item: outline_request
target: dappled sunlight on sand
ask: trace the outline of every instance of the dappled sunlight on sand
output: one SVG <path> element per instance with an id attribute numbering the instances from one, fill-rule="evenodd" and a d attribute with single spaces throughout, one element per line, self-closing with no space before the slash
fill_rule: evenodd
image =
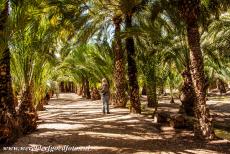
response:
<path id="1" fill-rule="evenodd" d="M 52 136 L 50 137 L 55 136 L 59 136 L 57 135 L 66 136 L 70 136 L 73 134 L 61 131 L 57 131 L 53 130 L 52 131 L 48 131 L 40 133 L 34 134 L 33 134 L 30 136 L 37 137 L 45 137 Z"/>
<path id="2" fill-rule="evenodd" d="M 114 138 L 128 140 L 146 140 L 153 139 L 153 138 L 145 136 L 146 137 L 142 136 L 138 136 L 127 134 L 122 134 L 106 133 L 90 132 L 80 132 L 79 135 L 89 135 L 93 137 L 100 138 L 100 137 L 109 138 Z"/>
<path id="3" fill-rule="evenodd" d="M 47 124 L 40 124 L 38 127 L 38 129 L 47 128 L 45 129 L 49 129 L 64 130 L 76 130 L 84 128 L 88 127 L 87 126 L 82 124 L 71 124 L 55 123 L 49 123 Z"/>
<path id="4" fill-rule="evenodd" d="M 130 115 L 126 115 L 122 116 L 114 115 L 116 116 L 109 116 L 97 118 L 87 119 L 87 120 L 91 121 L 95 121 L 95 120 L 107 122 L 110 121 L 119 120 L 128 120 L 126 122 L 132 123 L 133 122 L 139 122 L 139 120 L 135 119 L 131 120 L 130 118 L 132 117 Z M 124 122 L 126 121 L 122 121 Z"/>

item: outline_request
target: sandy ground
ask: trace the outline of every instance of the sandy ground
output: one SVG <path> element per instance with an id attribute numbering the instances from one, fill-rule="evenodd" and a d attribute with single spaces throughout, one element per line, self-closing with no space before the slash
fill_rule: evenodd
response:
<path id="1" fill-rule="evenodd" d="M 111 106 L 111 114 L 103 115 L 101 109 L 101 101 L 96 101 L 84 100 L 74 94 L 61 94 L 59 99 L 52 99 L 46 107 L 46 111 L 39 111 L 39 121 L 38 130 L 21 138 L 11 148 L 5 147 L 5 151 L 1 152 L 0 153 L 7 154 L 38 153 L 45 153 L 49 152 L 58 153 L 82 153 L 103 154 L 118 153 L 137 154 L 160 153 L 192 154 L 203 153 L 207 154 L 222 153 L 230 153 L 230 143 L 226 140 L 219 140 L 203 143 L 194 139 L 191 131 L 181 130 L 175 130 L 169 127 L 155 124 L 150 117 L 142 115 L 133 115 L 128 113 L 128 109 L 112 108 Z M 214 109 L 219 109 L 213 104 L 212 103 Z M 20 150 L 17 152 L 13 150 Z"/>

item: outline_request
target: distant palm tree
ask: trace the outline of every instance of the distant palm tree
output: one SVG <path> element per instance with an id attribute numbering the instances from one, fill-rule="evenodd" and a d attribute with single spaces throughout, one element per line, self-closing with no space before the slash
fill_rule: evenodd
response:
<path id="1" fill-rule="evenodd" d="M 61 66 L 60 65 L 60 69 L 63 73 L 62 74 L 66 76 L 72 76 L 74 81 L 79 84 L 83 91 L 83 97 L 90 98 L 90 88 L 98 88 L 96 84 L 100 83 L 102 78 L 106 78 L 110 80 L 107 81 L 112 81 L 113 71 L 113 52 L 111 48 L 108 44 L 104 42 L 104 43 L 96 45 L 84 45 L 78 46 L 73 50 L 71 52 L 64 60 Z M 113 88 L 113 86 L 110 87 Z M 68 70 L 70 71 L 65 71 Z"/>

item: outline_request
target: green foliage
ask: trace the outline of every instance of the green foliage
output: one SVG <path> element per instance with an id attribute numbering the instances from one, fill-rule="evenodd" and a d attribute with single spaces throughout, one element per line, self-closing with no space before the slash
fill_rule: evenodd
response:
<path id="1" fill-rule="evenodd" d="M 13 7 L 11 15 L 11 25 L 13 30 L 9 43 L 12 56 L 11 57 L 11 70 L 14 90 L 21 95 L 27 86 L 32 86 L 34 98 L 33 99 L 34 104 L 36 104 L 44 97 L 48 90 L 47 84 L 47 80 L 51 78 L 52 62 L 54 58 L 54 54 L 51 50 L 54 35 L 49 35 L 52 33 L 54 34 L 49 24 L 50 24 L 48 20 L 44 19 L 45 17 L 40 14 L 34 14 L 29 11 L 39 11 L 39 8 L 37 6 L 33 6 L 33 4 L 28 4 L 28 1 L 24 1 L 23 5 Z"/>
<path id="2" fill-rule="evenodd" d="M 113 62 L 113 57 L 111 53 L 112 53 L 110 46 L 105 42 L 103 44 L 91 45 L 83 45 L 76 47 L 76 49 L 71 52 L 65 59 L 62 64 L 60 68 L 64 73 L 65 75 L 72 76 L 74 81 L 77 83 L 81 82 L 82 77 L 86 77 L 90 79 L 91 84 L 95 85 L 98 83 L 100 83 L 102 78 L 107 78 L 111 82 L 112 78 Z M 69 70 L 70 71 L 65 71 L 65 70 Z"/>
<path id="3" fill-rule="evenodd" d="M 15 3 L 14 6 L 12 3 L 12 8 L 10 16 L 10 28 L 12 29 L 12 33 L 9 42 L 11 52 L 12 56 L 11 61 L 11 65 L 13 80 L 13 84 L 14 90 L 21 95 L 27 86 L 32 86 L 34 98 L 33 97 L 34 104 L 36 104 L 43 99 L 50 88 L 49 83 L 50 80 L 54 80 L 57 75 L 56 68 L 60 63 L 60 59 L 56 56 L 59 54 L 64 55 L 67 53 L 57 52 L 57 48 L 64 44 L 66 40 L 70 38 L 72 29 L 65 26 L 67 25 L 73 27 L 66 21 L 69 18 L 61 18 L 66 12 L 55 6 L 51 4 L 41 0 L 31 2 L 24 0 L 20 5 Z M 69 28 L 68 31 L 64 29 Z"/>
<path id="4" fill-rule="evenodd" d="M 113 88 L 113 76 L 114 56 L 112 47 L 112 43 L 114 36 L 114 17 L 122 17 L 121 30 L 120 37 L 123 39 L 132 36 L 135 41 L 135 47 L 137 51 L 137 59 L 139 71 L 139 82 L 142 83 L 147 80 L 156 82 L 157 86 L 164 85 L 173 89 L 179 89 L 182 82 L 181 72 L 190 65 L 189 58 L 189 51 L 187 42 L 185 25 L 181 20 L 177 9 L 174 2 L 165 0 L 149 1 L 143 1 L 139 0 L 131 1 L 120 0 L 106 1 L 97 0 L 93 1 L 85 1 L 63 0 L 52 1 L 38 0 L 33 1 L 27 0 L 10 2 L 11 8 L 9 18 L 7 22 L 7 30 L 1 33 L 0 45 L 1 50 L 9 47 L 12 55 L 11 64 L 13 83 L 13 88 L 21 94 L 26 85 L 34 84 L 34 99 L 36 103 L 43 97 L 49 88 L 49 83 L 53 81 L 66 81 L 70 80 L 76 83 L 81 83 L 83 78 L 89 78 L 91 86 L 97 86 L 104 77 L 108 78 Z M 212 79 L 220 78 L 228 82 L 230 77 L 229 60 L 230 55 L 228 51 L 230 46 L 229 40 L 230 36 L 229 26 L 230 26 L 229 4 L 227 0 L 220 1 L 214 0 L 201 0 L 201 8 L 200 25 L 202 34 L 201 45 L 204 56 L 206 74 Z M 133 27 L 127 30 L 123 28 L 125 15 L 131 13 L 133 16 Z M 0 12 L 3 10 L 7 0 L 0 0 Z M 155 74 L 155 79 L 151 76 Z"/>
<path id="5" fill-rule="evenodd" d="M 229 52 L 228 52 L 230 43 L 228 39 L 230 35 L 230 30 L 229 32 L 230 24 L 230 17 L 227 12 L 225 14 L 221 16 L 220 20 L 215 21 L 211 24 L 210 25 L 208 31 L 203 34 L 202 37 L 202 47 L 205 54 L 205 69 L 211 82 L 215 82 L 215 79 L 219 78 L 225 81 L 229 81 L 229 77 L 230 73 L 229 67 L 225 66 L 229 66 L 230 58 Z"/>

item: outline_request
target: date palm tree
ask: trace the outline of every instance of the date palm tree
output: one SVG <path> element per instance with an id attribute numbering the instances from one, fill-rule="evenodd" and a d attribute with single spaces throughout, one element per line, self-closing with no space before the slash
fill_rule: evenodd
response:
<path id="1" fill-rule="evenodd" d="M 229 43 L 228 39 L 230 32 L 229 34 L 228 30 L 230 26 L 229 21 L 229 17 L 228 12 L 226 12 L 218 18 L 220 19 L 213 22 L 212 22 L 208 28 L 207 32 L 203 32 L 201 39 L 201 45 L 205 55 L 204 57 L 205 63 L 205 72 L 207 72 L 210 84 L 216 84 L 219 88 L 219 92 L 221 93 L 225 91 L 226 91 L 224 81 L 226 82 L 229 81 L 229 70 L 227 66 L 229 65 L 229 55 L 227 51 L 229 47 Z"/>
<path id="2" fill-rule="evenodd" d="M 21 93 L 21 100 L 19 108 L 19 115 L 23 133 L 27 133 L 33 131 L 38 127 L 36 122 L 37 118 L 37 114 L 35 108 L 33 100 L 34 88 L 34 80 L 33 75 L 36 61 L 35 61 L 38 51 L 35 46 L 37 46 L 39 42 L 38 38 L 39 34 L 38 30 L 39 28 L 40 22 L 36 20 L 31 20 L 34 16 L 28 13 L 29 8 L 33 7 L 32 5 L 28 5 L 27 1 L 23 1 L 20 5 L 12 9 L 12 22 L 13 20 L 12 26 L 15 31 L 10 40 L 12 57 L 11 60 L 13 65 L 12 70 L 16 70 L 21 73 L 14 74 L 19 80 L 21 84 L 18 93 Z M 20 27 L 20 22 L 25 22 Z"/>
<path id="3" fill-rule="evenodd" d="M 203 57 L 201 49 L 200 40 L 199 23 L 198 21 L 202 13 L 201 10 L 201 2 L 205 3 L 206 2 L 208 3 L 207 1 L 198 0 L 190 1 L 183 0 L 179 0 L 177 6 L 178 4 L 178 8 L 180 15 L 184 22 L 186 26 L 188 43 L 190 51 L 190 64 L 191 62 L 190 69 L 191 75 L 194 87 L 195 95 L 195 107 L 194 109 L 197 120 L 194 125 L 194 132 L 196 137 L 203 139 L 212 139 L 215 137 L 214 132 L 212 125 L 212 122 L 209 111 L 206 105 L 206 90 L 205 81 L 204 66 Z M 220 5 L 221 4 L 216 1 L 209 1 L 210 6 L 211 5 L 215 10 L 215 12 L 218 12 L 218 5 Z M 225 2 L 227 1 L 222 1 Z M 215 5 L 212 4 L 217 4 Z"/>
<path id="4" fill-rule="evenodd" d="M 165 55 L 163 51 L 166 49 L 173 37 L 172 32 L 173 27 L 170 26 L 170 22 L 164 19 L 162 11 L 158 3 L 153 3 L 153 5 L 149 5 L 146 9 L 136 15 L 138 19 L 137 23 L 138 27 L 133 30 L 139 35 L 134 36 L 135 40 L 139 63 L 138 62 L 140 72 L 144 74 L 147 87 L 147 95 L 148 107 L 154 107 L 156 111 L 158 105 L 157 100 L 157 87 L 159 87 L 162 85 L 160 83 L 164 84 L 168 74 L 165 66 L 162 62 Z"/>
<path id="5" fill-rule="evenodd" d="M 0 134 L 0 143 L 8 143 L 13 141 L 18 137 L 19 125 L 18 120 L 16 114 L 14 99 L 13 91 L 12 88 L 12 84 L 10 68 L 11 68 L 10 63 L 10 50 L 8 46 L 9 37 L 10 33 L 9 28 L 9 1 L 7 0 L 3 0 L 5 1 L 1 1 L 0 20 L 0 39 L 1 37 L 0 44 L 0 129 L 1 127 Z"/>
<path id="6" fill-rule="evenodd" d="M 37 114 L 35 108 L 36 104 L 40 101 L 37 95 L 40 91 L 44 97 L 47 87 L 44 82 L 51 76 L 47 75 L 48 78 L 42 77 L 44 72 L 50 72 L 52 59 L 54 57 L 54 51 L 57 45 L 56 46 L 57 39 L 60 42 L 65 42 L 70 39 L 74 28 L 74 23 L 70 22 L 70 17 L 67 12 L 75 8 L 76 14 L 79 10 L 79 3 L 76 3 L 76 7 L 73 3 L 72 5 L 75 6 L 70 9 L 70 5 L 67 6 L 65 2 L 61 2 L 59 1 L 55 4 L 44 1 L 34 1 L 31 3 L 28 1 L 24 0 L 16 7 L 12 9 L 12 19 L 13 23 L 12 26 L 15 31 L 11 38 L 10 42 L 12 50 L 14 57 L 14 62 L 19 63 L 19 65 L 13 65 L 15 66 L 14 70 L 21 71 L 22 87 L 20 87 L 20 91 L 22 91 L 22 95 L 20 104 L 19 109 L 19 114 L 24 134 L 35 130 L 37 126 L 36 119 L 37 121 Z M 41 82 L 45 85 L 40 85 L 40 87 L 44 87 L 45 89 L 40 89 L 37 84 L 41 83 Z M 64 11 L 60 8 L 60 4 L 61 5 L 66 8 Z M 30 10 L 36 11 L 36 13 L 30 12 Z M 39 59 L 39 57 L 43 56 L 43 59 Z M 20 25 L 21 21 L 24 23 Z M 73 24 L 65 24 L 67 23 L 71 23 Z M 82 24 L 78 24 L 79 27 Z"/>
<path id="7" fill-rule="evenodd" d="M 133 14 L 137 11 L 147 2 L 139 0 L 132 1 L 117 0 L 113 1 L 93 1 L 91 5 L 92 9 L 89 9 L 89 13 L 93 14 L 94 22 L 86 26 L 95 29 L 104 29 L 106 28 L 111 21 L 115 28 L 115 38 L 114 43 L 115 63 L 114 61 L 115 66 L 114 69 L 116 85 L 116 99 L 117 106 L 124 106 L 126 98 L 125 95 L 125 85 L 124 64 L 122 59 L 124 56 L 124 52 L 122 52 L 121 42 L 119 37 L 120 25 L 123 20 L 124 24 L 125 22 L 127 34 L 132 26 L 132 18 Z M 135 59 L 135 55 L 134 42 L 131 36 L 127 36 L 126 39 L 126 46 L 128 66 L 129 85 L 130 93 L 129 91 L 131 105 L 133 109 L 133 112 L 139 113 L 141 112 L 140 108 L 139 93 L 139 88 L 137 80 L 137 71 Z M 99 16 L 93 9 L 95 8 L 99 8 L 100 10 Z M 86 30 L 86 32 L 83 31 L 82 34 L 88 36 L 84 34 L 89 34 L 89 30 Z M 94 30 L 95 33 L 99 30 Z M 103 26 L 103 25 L 107 25 L 107 26 Z"/>
<path id="8" fill-rule="evenodd" d="M 85 36 L 92 37 L 96 36 L 99 40 L 107 35 L 111 35 L 108 39 L 112 40 L 112 46 L 114 58 L 114 66 L 113 70 L 114 74 L 114 79 L 115 93 L 113 97 L 113 102 L 114 106 L 119 107 L 124 107 L 127 101 L 126 88 L 125 64 L 125 54 L 122 42 L 121 34 L 122 30 L 121 31 L 121 26 L 123 22 L 123 18 L 122 13 L 120 9 L 119 0 L 111 1 L 105 1 L 95 0 L 97 1 L 92 1 L 89 5 L 89 16 L 91 17 L 91 21 L 83 31 L 82 30 L 83 37 Z M 90 35 L 85 35 L 85 33 L 89 34 Z M 85 40 L 87 39 L 82 39 Z"/>
<path id="9" fill-rule="evenodd" d="M 204 67 L 203 58 L 200 45 L 200 36 L 198 23 L 198 19 L 200 15 L 200 0 L 190 1 L 186 1 L 182 0 L 178 2 L 180 3 L 179 7 L 179 11 L 186 25 L 188 42 L 190 50 L 190 63 L 191 61 L 190 69 L 193 83 L 195 92 L 195 116 L 197 120 L 194 126 L 194 132 L 196 137 L 203 139 L 208 138 L 206 139 L 210 139 L 214 138 L 214 133 L 212 125 L 212 123 L 209 111 L 206 105 L 206 97 L 205 80 Z"/>
<path id="10" fill-rule="evenodd" d="M 126 85 L 125 72 L 124 57 L 124 53 L 122 49 L 122 44 L 120 35 L 121 29 L 120 31 L 120 26 L 122 22 L 122 17 L 118 15 L 113 18 L 113 22 L 115 27 L 114 46 L 113 47 L 115 60 L 114 63 L 114 67 L 115 85 L 116 89 L 114 101 L 116 101 L 113 103 L 117 106 L 123 107 L 125 106 L 127 101 L 126 90 Z"/>
<path id="11" fill-rule="evenodd" d="M 135 44 L 134 39 L 132 35 L 128 35 L 125 39 L 125 44 L 127 55 L 128 70 L 128 74 L 129 82 L 128 80 L 129 86 L 129 91 L 131 108 L 131 112 L 136 113 L 141 113 L 141 108 L 139 94 L 139 87 L 137 79 L 137 68 L 136 59 Z M 133 28 L 133 18 L 134 14 L 141 10 L 145 5 L 148 2 L 144 0 L 137 0 L 133 1 L 129 0 L 121 0 L 120 3 L 121 10 L 123 14 L 124 17 L 125 29 L 127 33 Z"/>
<path id="12" fill-rule="evenodd" d="M 200 44 L 200 33 L 199 29 L 200 27 L 200 23 L 204 24 L 203 25 L 203 31 L 213 19 L 213 15 L 218 16 L 219 12 L 222 8 L 226 8 L 226 6 L 230 4 L 226 1 L 218 1 L 214 0 L 209 1 L 203 0 L 188 1 L 184 0 L 174 1 L 169 1 L 162 0 L 161 2 L 169 6 L 165 10 L 170 12 L 169 14 L 172 20 L 176 21 L 178 19 L 183 22 L 184 26 L 186 29 L 186 34 L 188 42 L 189 50 L 190 50 L 189 67 L 194 88 L 195 94 L 195 115 L 197 119 L 196 123 L 194 124 L 194 128 L 195 136 L 202 139 L 211 139 L 215 137 L 214 132 L 212 126 L 211 118 L 208 109 L 206 105 L 206 90 L 204 68 L 203 57 Z M 227 5 L 221 5 L 225 3 Z M 177 22 L 180 23 L 182 22 Z"/>
<path id="13" fill-rule="evenodd" d="M 137 69 L 135 57 L 136 57 L 135 52 L 135 50 L 134 41 L 132 37 L 128 37 L 127 39 L 126 37 L 126 47 L 127 55 L 128 69 L 129 85 L 129 89 L 131 108 L 132 106 L 131 112 L 137 113 L 141 113 L 140 103 L 139 94 L 139 87 L 137 79 Z M 130 28 L 132 28 L 132 13 L 127 13 L 125 19 L 126 30 L 128 30 Z"/>
<path id="14" fill-rule="evenodd" d="M 98 84 L 100 83 L 102 78 L 106 78 L 109 79 L 110 83 L 112 82 L 113 70 L 113 52 L 110 46 L 106 43 L 102 44 L 95 45 L 84 45 L 78 46 L 74 49 L 71 52 L 64 60 L 61 66 L 60 65 L 60 69 L 66 77 L 67 76 L 72 76 L 74 81 L 79 84 L 82 85 L 83 89 L 83 97 L 89 99 L 91 95 L 90 95 L 90 88 L 98 88 Z M 112 90 L 113 86 L 111 86 Z M 68 70 L 70 71 L 65 71 Z M 91 93 L 92 94 L 93 90 Z"/>

